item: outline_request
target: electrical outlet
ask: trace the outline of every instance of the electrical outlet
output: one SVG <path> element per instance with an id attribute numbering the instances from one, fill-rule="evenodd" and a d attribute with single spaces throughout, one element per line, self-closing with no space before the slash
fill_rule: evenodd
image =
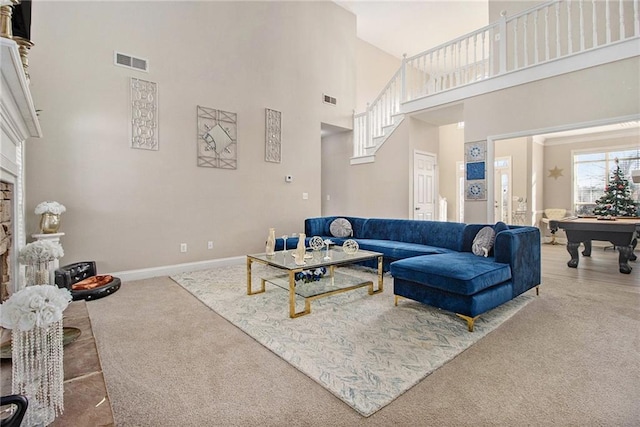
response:
<path id="1" fill-rule="evenodd" d="M 180 246 L 180 252 L 182 253 L 186 253 L 187 251 L 187 244 L 185 243 L 181 243 Z"/>
<path id="2" fill-rule="evenodd" d="M 208 241 L 207 246 L 208 249 L 213 249 L 213 241 Z"/>

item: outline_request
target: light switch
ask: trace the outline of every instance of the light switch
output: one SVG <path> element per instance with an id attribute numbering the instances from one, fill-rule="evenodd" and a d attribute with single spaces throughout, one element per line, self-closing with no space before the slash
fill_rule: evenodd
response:
<path id="1" fill-rule="evenodd" d="M 302 199 L 304 200 L 308 200 L 309 196 L 308 193 L 304 192 L 303 194 L 302 192 Z"/>

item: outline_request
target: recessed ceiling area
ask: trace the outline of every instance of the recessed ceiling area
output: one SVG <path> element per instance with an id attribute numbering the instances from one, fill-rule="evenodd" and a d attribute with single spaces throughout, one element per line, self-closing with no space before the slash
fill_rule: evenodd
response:
<path id="1" fill-rule="evenodd" d="M 357 37 L 398 58 L 406 53 L 409 57 L 457 38 L 462 35 L 479 29 L 489 24 L 488 19 L 489 13 L 488 0 L 466 0 L 462 1 L 453 0 L 425 1 L 334 1 L 339 5 L 355 14 L 357 18 Z"/>

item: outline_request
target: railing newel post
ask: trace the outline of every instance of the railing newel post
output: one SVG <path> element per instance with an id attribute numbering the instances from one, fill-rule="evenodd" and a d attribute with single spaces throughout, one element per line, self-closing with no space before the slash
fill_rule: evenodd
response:
<path id="1" fill-rule="evenodd" d="M 504 74 L 507 70 L 507 24 L 506 17 L 507 11 L 503 9 L 500 13 L 499 28 L 499 74 Z"/>
<path id="2" fill-rule="evenodd" d="M 407 95 L 406 90 L 407 92 L 406 77 L 406 68 L 407 54 L 403 52 L 403 55 L 401 67 L 401 98 L 400 103 L 405 102 L 407 99 Z"/>
<path id="3" fill-rule="evenodd" d="M 364 147 L 369 146 L 371 145 L 372 139 L 372 126 L 371 111 L 370 104 L 371 103 L 367 102 L 366 109 L 365 122 L 366 120 L 365 133 L 365 142 L 363 147 L 362 148 L 362 155 L 366 154 L 366 151 Z"/>

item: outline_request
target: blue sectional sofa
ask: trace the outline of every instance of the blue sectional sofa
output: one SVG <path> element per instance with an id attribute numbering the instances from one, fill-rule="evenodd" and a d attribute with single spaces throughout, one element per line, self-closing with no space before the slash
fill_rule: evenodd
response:
<path id="1" fill-rule="evenodd" d="M 340 245 L 349 238 L 356 240 L 360 248 L 383 253 L 383 268 L 394 276 L 394 293 L 397 305 L 400 296 L 453 312 L 466 321 L 470 332 L 479 315 L 502 304 L 539 285 L 541 280 L 540 233 L 538 228 L 525 226 L 508 226 L 502 222 L 494 225 L 398 219 L 369 218 L 328 216 L 305 219 L 305 233 L 308 239 L 316 235 Z M 475 255 L 472 251 L 473 242 L 480 230 L 487 226 L 495 228 L 495 242 L 487 257 Z M 333 221 L 344 217 L 349 223 L 353 232 L 348 237 L 338 237 L 332 235 L 330 228 Z M 298 239 L 287 239 L 287 248 L 295 248 Z M 276 250 L 283 250 L 283 239 L 276 239 Z"/>

